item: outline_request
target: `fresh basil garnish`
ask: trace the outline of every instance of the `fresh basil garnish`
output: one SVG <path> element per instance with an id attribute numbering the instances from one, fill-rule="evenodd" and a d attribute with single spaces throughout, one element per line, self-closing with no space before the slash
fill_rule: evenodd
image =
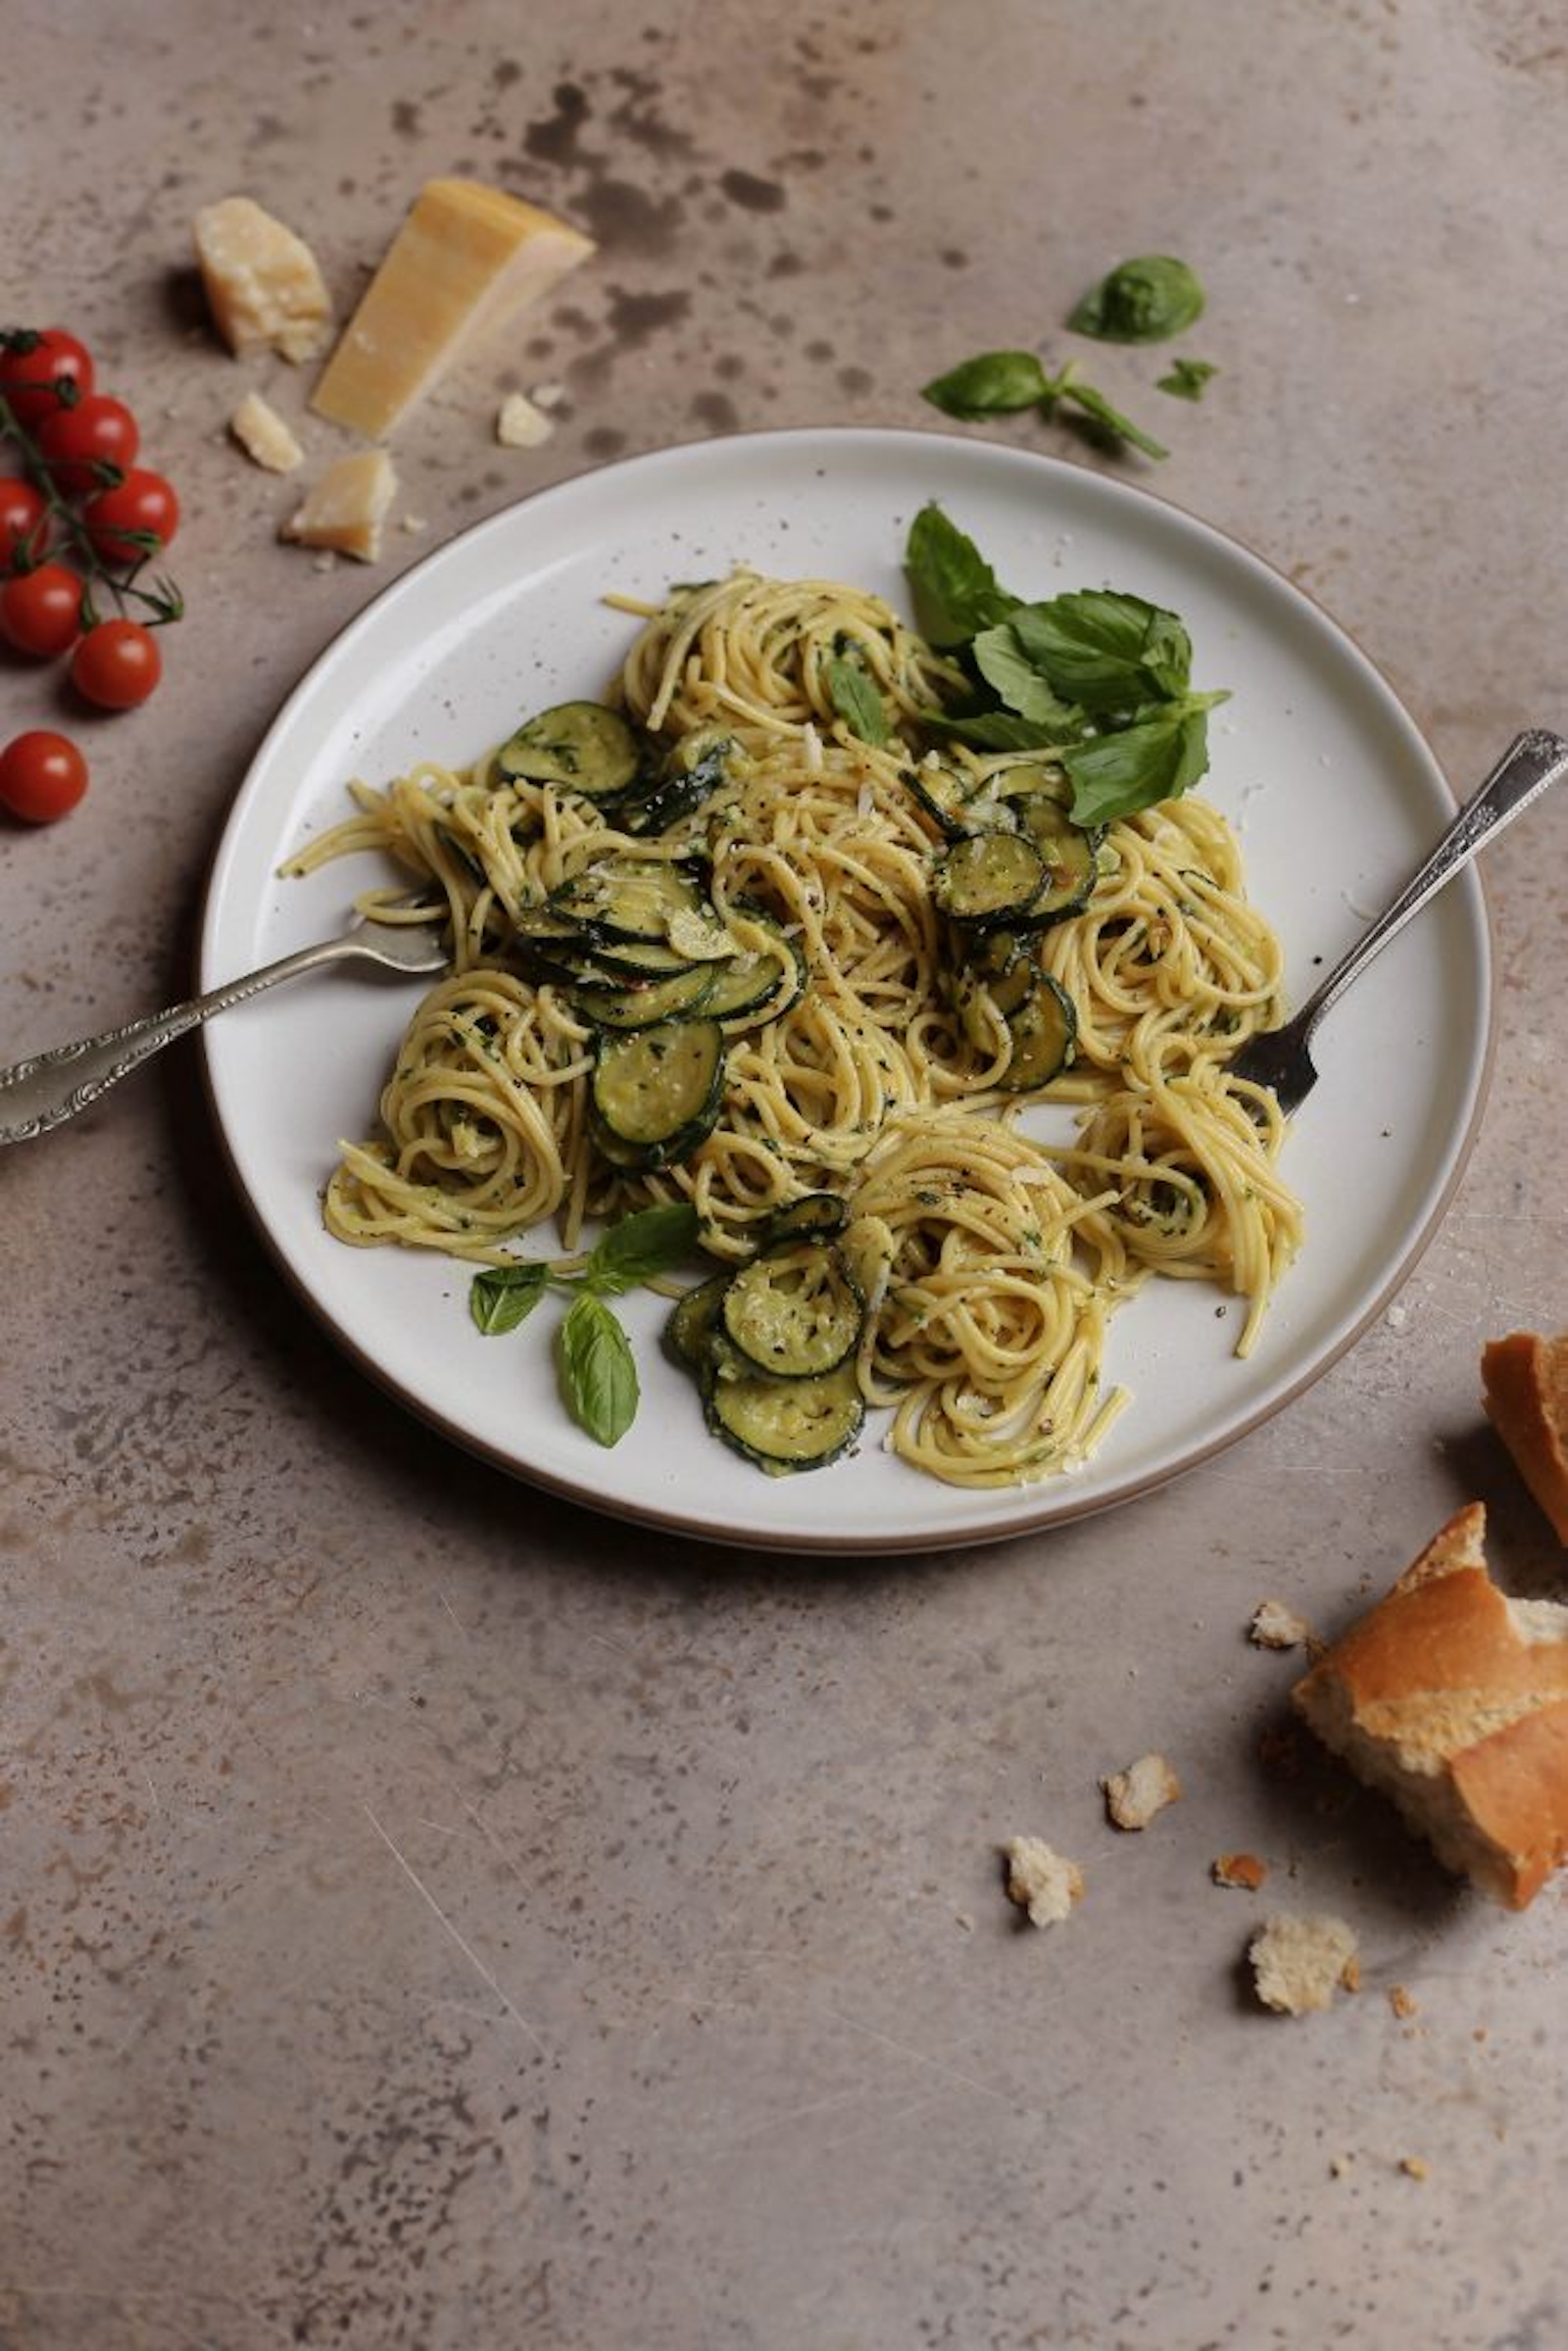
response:
<path id="1" fill-rule="evenodd" d="M 1076 363 L 1069 362 L 1056 377 L 1050 379 L 1043 407 L 1049 415 L 1063 401 L 1080 412 L 1102 433 L 1130 445 L 1157 462 L 1167 458 L 1169 451 L 1113 406 L 1103 394 L 1078 375 Z"/>
<path id="2" fill-rule="evenodd" d="M 1048 393 L 1048 378 L 1037 356 L 1026 351 L 1000 351 L 976 355 L 923 387 L 921 396 L 950 416 L 968 420 L 999 414 L 1016 413 L 1039 404 Z"/>
<path id="3" fill-rule="evenodd" d="M 888 742 L 889 730 L 887 715 L 876 685 L 858 661 L 841 655 L 827 663 L 826 682 L 833 708 L 858 739 L 876 748 Z"/>
<path id="4" fill-rule="evenodd" d="M 503 1267 L 486 1267 L 473 1277 L 469 1292 L 469 1310 L 476 1327 L 487 1336 L 503 1335 L 517 1327 L 543 1297 L 551 1279 L 548 1266 L 540 1261 L 518 1261 Z"/>
<path id="5" fill-rule="evenodd" d="M 1096 339 L 1128 343 L 1142 343 L 1167 339 L 1189 328 L 1204 311 L 1204 292 L 1196 274 L 1186 263 L 1164 255 L 1134 258 L 1118 266 L 1080 301 L 1067 321 L 1071 330 Z"/>
<path id="6" fill-rule="evenodd" d="M 1178 615 L 1138 596 L 1106 589 L 1074 591 L 1028 605 L 1002 588 L 978 549 L 934 506 L 926 507 L 910 530 L 906 559 L 917 608 L 934 597 L 951 630 L 944 642 L 973 682 L 973 694 L 950 710 L 921 713 L 930 730 L 989 751 L 1051 749 L 1073 783 L 1072 818 L 1083 826 L 1102 823 L 1186 792 L 1207 769 L 1206 710 L 1227 697 L 1192 689 L 1190 636 Z M 952 628 L 956 608 L 970 624 L 961 634 Z"/>
<path id="7" fill-rule="evenodd" d="M 688 1201 L 658 1204 L 629 1214 L 608 1229 L 594 1247 L 582 1268 L 581 1279 L 594 1294 L 603 1297 L 617 1295 L 672 1268 L 689 1254 L 696 1241 L 698 1214 Z"/>
<path id="8" fill-rule="evenodd" d="M 1219 370 L 1214 364 L 1196 359 L 1179 358 L 1173 361 L 1170 371 L 1156 380 L 1156 388 L 1172 396 L 1196 402 L 1201 398 L 1206 384 Z"/>
<path id="9" fill-rule="evenodd" d="M 639 1384 L 629 1342 L 617 1319 L 600 1298 L 585 1291 L 574 1299 L 558 1334 L 558 1361 L 563 1395 L 573 1419 L 601 1445 L 612 1447 L 634 1422 L 639 1399 Z"/>

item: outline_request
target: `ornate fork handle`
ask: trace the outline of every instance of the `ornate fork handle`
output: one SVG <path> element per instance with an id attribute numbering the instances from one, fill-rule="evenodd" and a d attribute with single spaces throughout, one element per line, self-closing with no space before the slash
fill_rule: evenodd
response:
<path id="1" fill-rule="evenodd" d="M 169 1044 L 212 1016 L 278 983 L 340 958 L 366 955 L 366 945 L 351 935 L 319 942 L 190 1001 L 85 1040 L 42 1052 L 0 1073 L 0 1145 L 29 1140 L 65 1122 L 95 1102 L 108 1089 Z"/>

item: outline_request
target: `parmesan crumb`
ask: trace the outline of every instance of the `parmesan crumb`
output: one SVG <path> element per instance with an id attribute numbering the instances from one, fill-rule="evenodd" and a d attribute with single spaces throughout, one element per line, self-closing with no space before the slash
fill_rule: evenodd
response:
<path id="1" fill-rule="evenodd" d="M 1043 1840 L 1032 1837 L 1013 1837 L 1003 1849 L 1008 1870 L 1006 1888 L 1009 1899 L 1026 1911 L 1031 1923 L 1041 1928 L 1064 1922 L 1084 1894 L 1085 1883 L 1081 1870 Z"/>
<path id="2" fill-rule="evenodd" d="M 506 397 L 497 415 L 495 426 L 496 439 L 501 445 L 512 448 L 535 447 L 548 440 L 554 430 L 554 422 L 537 405 L 520 392 L 513 392 Z"/>
<path id="3" fill-rule="evenodd" d="M 1328 1915 L 1306 1916 L 1271 1916 L 1251 1940 L 1249 1953 L 1259 2001 L 1274 2012 L 1295 2016 L 1329 2008 L 1337 1989 L 1357 1990 L 1360 1984 L 1358 1955 L 1354 1932 L 1341 1919 Z"/>
<path id="4" fill-rule="evenodd" d="M 1418 2156 L 1406 2156 L 1400 2159 L 1399 2169 L 1406 2176 L 1417 2181 L 1425 2181 L 1430 2176 L 1429 2166 L 1425 2160 Z"/>
<path id="5" fill-rule="evenodd" d="M 1148 1827 L 1160 1811 L 1180 1798 L 1183 1791 L 1179 1779 L 1164 1755 L 1150 1753 L 1141 1757 L 1121 1771 L 1102 1778 L 1100 1784 L 1105 1795 L 1107 1814 L 1114 1826 L 1125 1831 L 1140 1831 Z"/>
<path id="6" fill-rule="evenodd" d="M 286 422 L 260 394 L 252 391 L 241 400 L 229 418 L 228 431 L 254 464 L 268 470 L 280 473 L 294 470 L 303 463 L 305 451 Z"/>

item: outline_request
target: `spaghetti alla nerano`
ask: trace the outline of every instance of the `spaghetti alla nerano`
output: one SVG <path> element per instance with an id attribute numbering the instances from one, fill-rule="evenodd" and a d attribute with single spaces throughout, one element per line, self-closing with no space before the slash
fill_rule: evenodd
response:
<path id="1" fill-rule="evenodd" d="M 446 897 L 454 966 L 415 1012 L 380 1099 L 381 1133 L 346 1147 L 324 1192 L 325 1224 L 344 1243 L 434 1249 L 484 1266 L 510 1263 L 517 1238 L 545 1225 L 572 1251 L 590 1222 L 662 1202 L 689 1201 L 710 1259 L 718 1338 L 699 1341 L 713 1427 L 769 1469 L 809 1466 L 845 1450 L 867 1406 L 888 1412 L 887 1445 L 915 1467 L 959 1487 L 1004 1487 L 1081 1465 L 1127 1399 L 1100 1383 L 1109 1317 L 1157 1276 L 1211 1282 L 1246 1300 L 1237 1351 L 1246 1354 L 1301 1230 L 1298 1206 L 1277 1170 L 1283 1126 L 1271 1095 L 1226 1077 L 1236 1048 L 1278 1016 L 1282 959 L 1272 932 L 1247 901 L 1236 836 L 1217 809 L 1189 794 L 1075 837 L 1052 756 L 967 750 L 925 723 L 964 681 L 879 599 L 834 582 L 776 580 L 743 568 L 649 607 L 612 598 L 642 625 L 604 705 L 563 706 L 617 727 L 637 745 L 638 780 L 594 791 L 565 759 L 515 755 L 543 720 L 466 770 L 422 763 L 383 789 L 352 785 L 356 812 L 293 859 L 286 872 L 373 848 Z M 650 1144 L 646 1102 L 701 1034 L 718 1056 L 696 1118 Z M 1033 839 L 1052 884 L 1059 841 L 1072 835 L 1086 864 L 1076 898 L 1011 918 L 1007 876 Z M 768 1308 L 772 1373 L 750 1353 L 738 1274 L 786 1260 Z M 856 1307 L 832 1366 L 819 1348 L 824 1248 Z M 658 920 L 603 925 L 609 876 L 656 900 Z M 1024 1132 L 1018 1112 L 1043 1101 L 1072 1104 L 1076 1132 L 1056 1143 Z M 786 1442 L 756 1438 L 759 1384 L 784 1396 Z M 627 1126 L 608 1077 L 631 1055 L 639 1070 Z M 806 1355 L 783 1358 L 808 1325 Z"/>

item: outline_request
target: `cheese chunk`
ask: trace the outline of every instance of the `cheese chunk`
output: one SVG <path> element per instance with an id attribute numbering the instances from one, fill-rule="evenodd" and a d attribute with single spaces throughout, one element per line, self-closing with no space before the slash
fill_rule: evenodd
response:
<path id="1" fill-rule="evenodd" d="M 295 469 L 303 463 L 304 451 L 287 423 L 259 393 L 251 392 L 243 398 L 229 418 L 229 432 L 255 464 L 273 472 L 287 472 Z"/>
<path id="2" fill-rule="evenodd" d="M 442 178 L 423 187 L 333 353 L 311 401 L 317 413 L 372 440 L 385 437 L 453 365 L 509 322 L 595 251 L 592 241 L 546 212 L 477 182 Z"/>
<path id="3" fill-rule="evenodd" d="M 375 561 L 380 552 L 382 529 L 397 487 L 392 462 L 379 450 L 346 455 L 330 465 L 281 530 L 285 539 L 345 554 L 364 562 Z"/>
<path id="4" fill-rule="evenodd" d="M 315 357 L 325 348 L 330 332 L 330 306 L 319 269 L 307 244 L 251 199 L 236 195 L 204 208 L 195 215 L 194 238 L 206 295 L 220 332 L 236 356 L 269 347 L 295 364 Z"/>
<path id="5" fill-rule="evenodd" d="M 554 429 L 552 419 L 521 392 L 514 392 L 507 396 L 497 416 L 495 428 L 497 441 L 505 447 L 521 448 L 539 446 L 549 439 Z"/>

